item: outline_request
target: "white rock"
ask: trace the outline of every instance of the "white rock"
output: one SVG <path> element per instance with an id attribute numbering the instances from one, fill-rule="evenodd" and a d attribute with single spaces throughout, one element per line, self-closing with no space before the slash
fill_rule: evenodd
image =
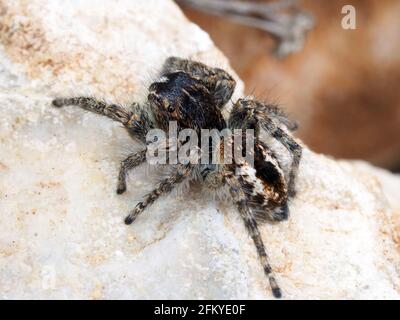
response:
<path id="1" fill-rule="evenodd" d="M 123 224 L 124 216 L 157 180 L 143 169 L 133 171 L 126 195 L 118 196 L 115 192 L 119 161 L 134 147 L 119 125 L 107 119 L 74 108 L 56 109 L 49 107 L 52 96 L 73 94 L 91 94 L 117 102 L 144 101 L 146 94 L 145 89 L 155 77 L 166 57 L 173 55 L 191 58 L 232 71 L 223 55 L 215 48 L 207 34 L 188 21 L 173 2 L 165 0 L 99 1 L 94 7 L 92 1 L 56 2 L 33 0 L 27 7 L 24 1 L 8 1 L 0 6 L 0 298 L 100 298 L 107 299 L 140 298 L 197 299 L 270 298 L 270 291 L 252 243 L 235 208 L 213 202 L 194 191 L 186 195 L 170 195 L 157 202 L 130 227 Z M 366 164 L 337 161 L 305 150 L 300 170 L 297 198 L 291 203 L 291 217 L 288 222 L 262 226 L 261 230 L 285 298 L 369 298 L 399 299 L 399 245 L 400 178 Z M 243 87 L 239 80 L 235 97 L 242 95 Z"/>

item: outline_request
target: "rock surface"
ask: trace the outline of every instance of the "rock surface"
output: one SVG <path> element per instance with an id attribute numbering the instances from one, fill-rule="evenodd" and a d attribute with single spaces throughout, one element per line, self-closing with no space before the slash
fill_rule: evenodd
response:
<path id="1" fill-rule="evenodd" d="M 118 196 L 115 191 L 119 161 L 134 147 L 120 126 L 107 119 L 73 108 L 59 110 L 49 107 L 53 96 L 71 94 L 92 94 L 122 103 L 144 100 L 146 88 L 155 77 L 165 58 L 171 55 L 188 57 L 231 70 L 225 58 L 214 46 L 206 34 L 186 19 L 172 1 L 99 1 L 95 8 L 90 1 L 64 3 L 20 0 L 0 1 L 0 298 L 62 298 L 105 299 L 140 298 L 194 299 L 271 298 L 270 292 L 252 243 L 235 208 L 212 201 L 195 191 L 182 195 L 173 194 L 158 201 L 129 228 L 122 223 L 124 216 L 157 179 L 143 168 L 133 171 L 126 195 Z M 400 178 L 362 163 L 336 161 L 306 150 L 301 164 L 297 197 L 291 204 L 291 218 L 286 222 L 260 227 L 285 298 L 354 298 L 400 298 L 399 276 Z M 241 96 L 243 87 L 240 81 L 234 96 Z"/>

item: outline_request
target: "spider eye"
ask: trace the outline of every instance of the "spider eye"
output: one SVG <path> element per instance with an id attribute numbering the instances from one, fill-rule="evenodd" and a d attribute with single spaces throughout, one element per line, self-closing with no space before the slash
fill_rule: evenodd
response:
<path id="1" fill-rule="evenodd" d="M 164 108 L 169 112 L 171 113 L 174 112 L 175 108 L 175 106 L 166 98 L 164 98 L 163 101 Z"/>

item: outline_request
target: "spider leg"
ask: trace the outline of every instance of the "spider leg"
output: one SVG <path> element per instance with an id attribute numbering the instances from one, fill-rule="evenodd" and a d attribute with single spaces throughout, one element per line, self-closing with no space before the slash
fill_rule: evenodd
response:
<path id="1" fill-rule="evenodd" d="M 196 77 L 204 81 L 206 86 L 213 94 L 214 102 L 218 108 L 222 108 L 230 99 L 236 86 L 236 81 L 227 72 L 222 69 L 209 67 L 202 63 L 180 58 L 176 57 L 169 57 L 164 64 L 163 69 L 161 74 L 164 74 L 179 71 L 183 71 L 194 77 Z"/>
<path id="2" fill-rule="evenodd" d="M 280 287 L 278 285 L 269 262 L 268 256 L 260 233 L 258 229 L 257 223 L 250 210 L 247 203 L 247 198 L 245 193 L 242 189 L 236 177 L 231 177 L 226 180 L 230 186 L 230 191 L 234 201 L 236 204 L 246 227 L 255 244 L 259 258 L 263 267 L 265 274 L 269 280 L 272 292 L 275 298 L 279 298 L 282 296 Z"/>
<path id="3" fill-rule="evenodd" d="M 120 122 L 124 124 L 128 122 L 132 115 L 131 112 L 118 105 L 114 104 L 108 104 L 103 101 L 99 100 L 89 97 L 73 97 L 69 98 L 57 98 L 52 101 L 53 106 L 58 107 L 62 107 L 68 105 L 73 105 L 78 106 L 86 110 L 102 115 L 104 115 L 116 121 Z"/>
<path id="4" fill-rule="evenodd" d="M 116 104 L 108 104 L 103 101 L 89 97 L 85 97 L 56 98 L 52 101 L 52 105 L 58 108 L 69 105 L 74 105 L 95 113 L 106 116 L 123 124 L 130 134 L 135 138 L 137 138 L 142 141 L 145 141 L 145 137 L 152 123 L 144 109 L 140 107 L 136 102 L 131 107 L 132 111 Z"/>
<path id="5" fill-rule="evenodd" d="M 166 194 L 172 191 L 177 184 L 181 183 L 184 179 L 188 177 L 192 171 L 191 165 L 182 165 L 180 164 L 175 167 L 173 172 L 167 178 L 163 180 L 157 185 L 155 189 L 146 195 L 143 201 L 138 203 L 132 211 L 125 219 L 125 224 L 131 224 L 137 217 L 140 214 L 150 205 L 156 201 L 161 195 Z"/>
<path id="6" fill-rule="evenodd" d="M 128 171 L 139 165 L 145 161 L 146 157 L 146 150 L 142 150 L 137 153 L 132 154 L 122 161 L 121 164 L 118 179 L 117 190 L 117 194 L 121 194 L 125 192 L 126 190 L 126 180 Z"/>

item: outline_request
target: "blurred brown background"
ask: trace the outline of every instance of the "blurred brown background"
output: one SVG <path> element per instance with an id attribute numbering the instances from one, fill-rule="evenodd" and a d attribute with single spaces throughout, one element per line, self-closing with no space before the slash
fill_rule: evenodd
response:
<path id="1" fill-rule="evenodd" d="M 308 34 L 304 49 L 284 59 L 277 59 L 270 52 L 274 45 L 273 39 L 263 31 L 241 25 L 228 19 L 207 14 L 187 7 L 183 7 L 187 16 L 210 34 L 215 43 L 229 58 L 233 67 L 245 82 L 247 94 L 253 94 L 259 98 L 279 104 L 301 125 L 297 135 L 313 150 L 341 158 L 364 159 L 377 165 L 396 171 L 400 171 L 400 0 L 377 1 L 373 0 L 328 1 L 316 0 L 305 0 L 299 2 L 301 8 L 313 15 L 316 21 L 313 29 Z M 356 8 L 357 30 L 345 30 L 340 26 L 344 15 L 340 12 L 345 4 L 352 4 Z"/>

